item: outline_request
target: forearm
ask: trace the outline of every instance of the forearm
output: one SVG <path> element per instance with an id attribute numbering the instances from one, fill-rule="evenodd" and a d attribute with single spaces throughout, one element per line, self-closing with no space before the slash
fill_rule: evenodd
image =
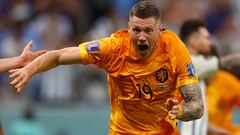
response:
<path id="1" fill-rule="evenodd" d="M 198 101 L 196 101 L 189 103 L 185 103 L 181 105 L 180 104 L 180 108 L 181 108 L 177 117 L 178 120 L 184 121 L 188 121 L 198 119 L 202 117 L 203 113 L 203 103 Z"/>
<path id="2" fill-rule="evenodd" d="M 203 102 L 202 98 L 201 91 L 199 84 L 190 84 L 192 85 L 187 85 L 180 88 L 180 92 L 184 100 L 180 105 L 180 109 L 181 108 L 177 117 L 177 119 L 184 121 L 188 121 L 198 119 L 202 117 L 204 110 L 203 106 Z"/>
<path id="3" fill-rule="evenodd" d="M 68 48 L 63 48 L 65 49 L 51 51 L 42 55 L 36 59 L 34 61 L 23 68 L 12 70 L 9 71 L 11 75 L 8 77 L 13 78 L 14 78 L 10 83 L 16 88 L 18 93 L 22 91 L 24 87 L 28 82 L 32 76 L 38 73 L 46 71 L 57 66 L 61 64 L 73 64 L 80 63 L 81 61 L 80 56 L 80 52 L 78 47 L 70 47 Z"/>
<path id="4" fill-rule="evenodd" d="M 58 50 L 50 51 L 47 53 L 41 56 L 36 59 L 30 64 L 25 67 L 29 72 L 31 77 L 34 74 L 46 71 L 59 65 L 72 64 L 77 64 L 81 63 L 79 48 L 77 47 L 69 47 L 67 48 L 66 48 Z"/>
<path id="5" fill-rule="evenodd" d="M 23 67 L 23 63 L 20 58 L 21 57 L 12 57 L 14 58 L 10 58 L 0 59 L 0 73 L 6 72 L 12 69 Z"/>
<path id="6" fill-rule="evenodd" d="M 46 71 L 51 69 L 57 66 L 58 64 L 59 55 L 59 51 L 51 51 L 39 57 L 33 61 L 33 62 L 26 66 L 24 68 L 28 70 L 29 71 L 29 75 L 32 76 L 38 73 Z"/>

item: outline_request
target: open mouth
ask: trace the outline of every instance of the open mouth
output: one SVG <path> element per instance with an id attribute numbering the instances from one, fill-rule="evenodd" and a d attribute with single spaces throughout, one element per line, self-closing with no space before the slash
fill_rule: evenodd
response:
<path id="1" fill-rule="evenodd" d="M 148 45 L 144 44 L 139 44 L 138 47 L 140 51 L 144 51 L 148 50 Z"/>

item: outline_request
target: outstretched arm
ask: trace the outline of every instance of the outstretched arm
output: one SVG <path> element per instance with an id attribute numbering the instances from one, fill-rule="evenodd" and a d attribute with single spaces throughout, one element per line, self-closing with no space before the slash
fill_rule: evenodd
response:
<path id="1" fill-rule="evenodd" d="M 16 57 L 0 59 L 0 73 L 6 72 L 12 69 L 19 68 L 20 68 L 26 65 L 32 61 L 39 56 L 47 52 L 45 51 L 47 50 L 36 51 L 38 52 L 32 52 L 30 51 L 32 46 L 32 41 L 30 41 L 26 47 L 24 49 L 21 55 Z"/>
<path id="2" fill-rule="evenodd" d="M 38 73 L 46 71 L 55 67 L 59 65 L 68 64 L 74 64 L 81 63 L 79 47 L 70 47 L 69 48 L 65 48 L 63 49 L 50 51 L 34 60 L 33 62 L 23 68 L 19 69 L 11 70 L 9 71 L 11 75 L 9 77 L 14 79 L 10 83 L 16 88 L 18 93 L 21 92 L 24 87 L 32 76 Z"/>
<path id="3" fill-rule="evenodd" d="M 3 73 L 9 71 L 11 69 L 13 69 L 23 67 L 23 65 L 24 65 L 22 60 L 21 59 L 19 55 L 18 57 L 8 58 L 0 59 L 0 73 Z"/>

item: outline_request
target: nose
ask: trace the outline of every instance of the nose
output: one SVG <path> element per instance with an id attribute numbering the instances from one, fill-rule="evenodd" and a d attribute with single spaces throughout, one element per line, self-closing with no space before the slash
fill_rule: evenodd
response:
<path id="1" fill-rule="evenodd" d="M 144 33 L 142 32 L 140 33 L 139 34 L 138 40 L 141 41 L 146 41 L 146 37 Z"/>

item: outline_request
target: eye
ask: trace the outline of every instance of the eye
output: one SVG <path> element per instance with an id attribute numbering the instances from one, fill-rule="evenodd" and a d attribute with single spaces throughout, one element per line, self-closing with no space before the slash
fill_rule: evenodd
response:
<path id="1" fill-rule="evenodd" d="M 153 32 L 153 29 L 149 28 L 147 28 L 143 31 L 145 31 L 145 33 L 150 34 Z"/>
<path id="2" fill-rule="evenodd" d="M 136 33 L 140 33 L 141 31 L 141 29 L 137 28 L 133 28 L 133 31 Z"/>

